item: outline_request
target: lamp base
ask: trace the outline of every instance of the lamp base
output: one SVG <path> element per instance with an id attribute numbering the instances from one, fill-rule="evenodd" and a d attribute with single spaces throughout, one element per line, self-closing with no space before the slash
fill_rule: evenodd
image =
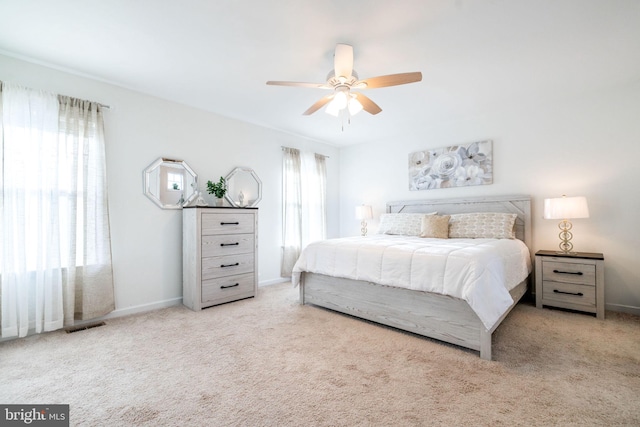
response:
<path id="1" fill-rule="evenodd" d="M 559 245 L 560 251 L 557 252 L 563 254 L 569 255 L 567 254 L 572 254 L 573 244 L 570 242 L 573 236 L 570 231 L 572 227 L 571 222 L 565 219 L 561 221 L 558 225 L 560 230 L 559 237 L 561 241 Z"/>
<path id="2" fill-rule="evenodd" d="M 361 236 L 366 236 L 367 234 L 367 222 L 364 220 L 362 220 L 361 223 Z"/>

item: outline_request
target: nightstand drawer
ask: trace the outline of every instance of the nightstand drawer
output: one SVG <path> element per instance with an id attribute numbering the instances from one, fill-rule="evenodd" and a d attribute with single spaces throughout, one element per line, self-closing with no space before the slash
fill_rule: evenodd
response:
<path id="1" fill-rule="evenodd" d="M 591 264 L 569 263 L 563 262 L 543 261 L 543 281 L 549 281 L 576 284 L 595 286 L 596 282 L 596 269 L 595 265 Z"/>
<path id="2" fill-rule="evenodd" d="M 595 287 L 592 286 L 557 282 L 544 281 L 543 284 L 543 296 L 542 294 L 543 303 L 551 302 L 575 305 L 579 305 L 594 308 L 596 307 L 596 300 Z"/>

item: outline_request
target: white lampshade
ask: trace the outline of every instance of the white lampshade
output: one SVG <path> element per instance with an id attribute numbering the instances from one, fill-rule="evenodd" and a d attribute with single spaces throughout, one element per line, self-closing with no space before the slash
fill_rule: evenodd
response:
<path id="1" fill-rule="evenodd" d="M 544 204 L 544 219 L 564 219 L 589 218 L 589 212 L 586 198 L 582 196 L 576 197 L 568 197 L 564 196 L 560 198 L 553 198 L 545 199 Z"/>
<path id="2" fill-rule="evenodd" d="M 349 101 L 348 106 L 349 112 L 351 116 L 353 116 L 360 112 L 363 108 L 362 104 L 356 99 L 354 95 L 353 94 Z"/>
<path id="3" fill-rule="evenodd" d="M 331 103 L 335 105 L 338 110 L 340 110 L 346 108 L 348 103 L 347 94 L 343 91 L 337 91 Z"/>
<path id="4" fill-rule="evenodd" d="M 325 110 L 326 113 L 335 117 L 338 117 L 340 110 L 337 105 L 337 104 L 332 101 L 330 101 Z"/>
<path id="5" fill-rule="evenodd" d="M 350 115 L 353 116 L 359 113 L 363 108 L 362 104 L 357 99 L 355 94 L 351 94 L 348 90 L 338 90 L 333 96 L 332 100 L 327 105 L 325 109 L 326 113 L 336 117 L 340 116 L 340 112 L 346 109 L 348 110 Z"/>
<path id="6" fill-rule="evenodd" d="M 355 210 L 355 215 L 356 219 L 361 220 L 373 219 L 372 208 L 370 205 L 360 205 L 362 206 L 357 206 Z"/>

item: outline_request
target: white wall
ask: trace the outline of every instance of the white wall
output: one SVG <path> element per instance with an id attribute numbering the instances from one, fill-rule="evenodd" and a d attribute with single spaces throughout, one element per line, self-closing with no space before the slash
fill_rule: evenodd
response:
<path id="1" fill-rule="evenodd" d="M 105 112 L 106 146 L 113 261 L 117 312 L 124 313 L 179 302 L 182 295 L 182 227 L 180 210 L 161 210 L 142 194 L 142 171 L 159 156 L 185 160 L 198 175 L 201 190 L 206 191 L 206 180 L 216 181 L 237 166 L 252 167 L 263 182 L 263 198 L 259 205 L 259 280 L 262 285 L 280 281 L 281 205 L 281 145 L 327 154 L 328 224 L 329 238 L 339 235 L 338 204 L 339 150 L 334 147 L 219 116 L 105 83 L 0 55 L 0 80 L 21 84 L 25 86 L 103 103 L 111 106 L 111 110 Z"/>
<path id="2" fill-rule="evenodd" d="M 354 206 L 362 203 L 373 204 L 375 218 L 385 210 L 385 202 L 392 200 L 440 198 L 508 194 L 528 194 L 532 196 L 533 234 L 533 249 L 557 249 L 557 221 L 542 219 L 543 198 L 562 196 L 587 196 L 591 218 L 574 220 L 574 249 L 583 252 L 602 252 L 605 256 L 606 309 L 640 313 L 640 228 L 638 220 L 640 212 L 640 82 L 635 82 L 624 87 L 599 89 L 572 99 L 549 99 L 541 105 L 508 105 L 502 110 L 443 124 L 416 123 L 409 129 L 400 129 L 396 138 L 341 149 L 341 235 L 356 235 L 360 228 L 354 217 Z M 494 184 L 463 188 L 408 191 L 408 154 L 415 151 L 477 141 L 492 138 L 494 157 Z M 375 230 L 377 221 L 371 221 L 369 228 Z"/>
<path id="3" fill-rule="evenodd" d="M 281 228 L 281 144 L 328 155 L 328 237 L 358 234 L 360 226 L 354 217 L 354 206 L 365 202 L 373 205 L 376 216 L 383 212 L 386 201 L 392 200 L 510 194 L 530 194 L 533 198 L 534 249 L 554 249 L 557 245 L 557 223 L 542 219 L 543 198 L 563 195 L 585 195 L 588 199 L 592 218 L 573 221 L 575 250 L 605 253 L 607 309 L 640 313 L 640 264 L 637 249 L 640 244 L 640 230 L 636 218 L 640 209 L 640 196 L 637 188 L 640 181 L 640 82 L 617 88 L 601 89 L 577 98 L 548 100 L 545 104 L 509 105 L 504 109 L 454 122 L 437 124 L 416 123 L 410 128 L 401 128 L 395 138 L 341 149 L 244 123 L 100 82 L 0 55 L 0 79 L 35 88 L 101 102 L 112 106 L 112 110 L 105 113 L 110 207 L 117 310 L 121 313 L 147 304 L 149 308 L 176 301 L 181 297 L 181 211 L 161 210 L 142 194 L 142 170 L 158 157 L 163 156 L 185 160 L 199 175 L 201 186 L 209 179 L 214 180 L 238 166 L 253 167 L 263 182 L 263 199 L 260 205 L 260 282 L 264 284 L 279 280 Z M 407 174 L 408 152 L 474 141 L 483 139 L 494 140 L 494 185 L 413 192 L 408 190 Z"/>

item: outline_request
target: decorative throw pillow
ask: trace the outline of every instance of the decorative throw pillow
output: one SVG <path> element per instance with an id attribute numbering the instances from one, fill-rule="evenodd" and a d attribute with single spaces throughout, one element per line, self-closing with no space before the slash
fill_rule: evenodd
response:
<path id="1" fill-rule="evenodd" d="M 434 215 L 437 213 L 435 212 L 426 214 L 422 213 L 390 213 L 381 215 L 377 234 L 403 235 L 412 236 L 420 236 L 422 224 L 422 218 L 426 215 Z"/>
<path id="2" fill-rule="evenodd" d="M 515 239 L 514 224 L 518 214 L 502 213 L 495 213 L 488 212 L 484 213 L 479 213 L 457 214 L 451 215 L 449 227 L 449 238 L 482 238 L 511 239 Z"/>
<path id="3" fill-rule="evenodd" d="M 444 215 L 440 216 L 438 215 L 425 215 L 422 220 L 422 224 L 420 237 L 427 238 L 436 238 L 447 239 L 449 236 L 449 225 L 450 215 Z"/>

